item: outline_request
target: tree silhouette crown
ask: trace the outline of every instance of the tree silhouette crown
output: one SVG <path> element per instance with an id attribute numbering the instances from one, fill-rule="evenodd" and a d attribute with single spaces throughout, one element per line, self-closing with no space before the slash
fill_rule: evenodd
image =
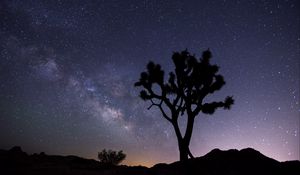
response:
<path id="1" fill-rule="evenodd" d="M 170 72 L 168 81 L 164 82 L 164 72 L 161 68 L 161 66 L 150 61 L 147 66 L 147 72 L 142 72 L 139 81 L 135 83 L 135 86 L 141 86 L 145 89 L 140 91 L 140 97 L 144 100 L 148 100 L 159 99 L 161 104 L 164 102 L 170 109 L 179 111 L 183 114 L 187 110 L 195 105 L 195 109 L 191 111 L 195 116 L 201 111 L 207 114 L 213 114 L 217 108 L 222 107 L 229 110 L 234 101 L 233 98 L 229 96 L 222 102 L 203 103 L 203 99 L 209 94 L 211 94 L 221 89 L 225 83 L 223 76 L 218 74 L 219 66 L 210 64 L 210 60 L 212 56 L 211 52 L 208 50 L 204 51 L 201 58 L 198 61 L 195 56 L 190 54 L 187 50 L 180 52 L 175 52 L 172 57 L 173 62 L 175 66 L 175 72 Z M 152 86 L 155 84 L 159 85 L 161 93 L 160 94 L 154 93 Z M 170 95 L 175 95 L 177 95 L 175 99 L 171 100 Z M 160 105 L 154 103 L 151 105 Z"/>
<path id="2" fill-rule="evenodd" d="M 139 81 L 135 83 L 135 86 L 140 86 L 143 88 L 140 92 L 140 97 L 144 100 L 152 102 L 148 109 L 154 106 L 158 107 L 161 112 L 163 117 L 169 121 L 173 126 L 177 137 L 180 155 L 180 160 L 185 160 L 189 157 L 194 158 L 189 149 L 189 146 L 191 139 L 195 117 L 201 112 L 208 114 L 213 114 L 217 108 L 229 109 L 234 102 L 233 98 L 231 96 L 227 96 L 224 101 L 218 101 L 207 103 L 203 103 L 204 99 L 207 95 L 219 90 L 226 84 L 222 75 L 218 74 L 219 67 L 210 63 L 212 55 L 209 50 L 204 51 L 201 58 L 197 59 L 195 55 L 191 55 L 187 50 L 180 52 L 175 52 L 172 57 L 173 62 L 175 66 L 175 71 L 169 73 L 169 77 L 167 81 L 164 80 L 164 72 L 159 64 L 156 64 L 150 61 L 147 65 L 147 71 L 141 73 Z M 184 115 L 185 113 L 187 117 L 187 123 L 184 135 L 179 128 L 178 119 L 179 115 Z M 169 113 L 165 112 L 167 107 L 169 109 Z M 158 84 L 158 88 L 154 86 Z"/>

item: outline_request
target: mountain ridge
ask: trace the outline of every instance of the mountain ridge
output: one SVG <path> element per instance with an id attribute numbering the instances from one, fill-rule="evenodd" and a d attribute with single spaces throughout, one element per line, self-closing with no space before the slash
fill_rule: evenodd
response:
<path id="1" fill-rule="evenodd" d="M 25 175 L 29 174 L 34 175 L 41 174 L 48 175 L 52 174 L 73 175 L 91 175 L 95 174 L 118 175 L 171 175 L 192 175 L 196 174 L 213 175 L 221 174 L 228 175 L 236 175 L 241 174 L 246 175 L 250 174 L 295 175 L 300 172 L 300 160 L 280 162 L 264 155 L 258 151 L 252 148 L 247 148 L 239 150 L 235 149 L 226 150 L 214 149 L 203 156 L 188 160 L 184 162 L 177 161 L 169 164 L 161 163 L 157 164 L 150 168 L 139 166 L 130 166 L 122 165 L 118 166 L 112 165 L 102 164 L 98 161 L 91 159 L 87 159 L 72 155 L 67 156 L 53 155 L 47 155 L 44 153 L 29 155 L 19 147 L 14 147 L 9 150 L 0 150 L 0 174 L 16 174 Z"/>

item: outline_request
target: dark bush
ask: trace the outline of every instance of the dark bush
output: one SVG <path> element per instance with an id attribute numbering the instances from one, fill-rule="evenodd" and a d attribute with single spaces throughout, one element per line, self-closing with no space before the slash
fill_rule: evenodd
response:
<path id="1" fill-rule="evenodd" d="M 123 161 L 126 157 L 126 155 L 122 150 L 117 152 L 116 151 L 103 149 L 101 152 L 98 152 L 98 159 L 99 159 L 101 163 L 116 165 L 117 165 Z"/>

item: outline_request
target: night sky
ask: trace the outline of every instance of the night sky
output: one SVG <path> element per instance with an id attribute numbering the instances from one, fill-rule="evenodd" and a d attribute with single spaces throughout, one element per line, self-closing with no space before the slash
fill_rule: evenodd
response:
<path id="1" fill-rule="evenodd" d="M 213 115 L 200 114 L 196 119 L 190 148 L 195 156 L 202 156 L 214 148 L 227 149 L 238 149 L 252 147 L 266 155 L 280 161 L 299 159 L 299 116 L 300 112 L 299 97 L 300 24 L 299 1 L 295 0 L 268 1 L 264 0 L 183 1 L 173 0 L 130 0 L 69 1 L 51 0 L 47 1 L 1 0 L 0 8 L 0 148 L 7 149 L 18 144 L 25 151 L 31 153 L 43 151 L 47 154 L 74 155 L 96 159 L 98 152 L 105 148 L 124 151 L 128 157 L 123 163 L 129 165 L 142 165 L 149 166 L 161 162 L 171 162 L 179 160 L 176 136 L 172 127 L 155 108 L 148 110 L 149 102 L 142 101 L 138 96 L 140 89 L 133 86 L 150 60 L 162 65 L 167 74 L 173 67 L 171 56 L 174 51 L 181 51 L 187 48 L 198 57 L 209 47 L 213 54 L 212 62 L 220 66 L 220 73 L 225 76 L 226 85 L 219 91 L 209 97 L 209 101 L 224 99 L 228 95 L 233 95 L 235 102 L 231 110 L 219 110 Z"/>

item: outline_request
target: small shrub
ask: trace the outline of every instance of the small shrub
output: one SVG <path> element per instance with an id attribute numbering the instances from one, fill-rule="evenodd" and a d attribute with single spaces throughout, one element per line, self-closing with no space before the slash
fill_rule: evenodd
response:
<path id="1" fill-rule="evenodd" d="M 101 152 L 98 152 L 98 159 L 99 159 L 101 163 L 108 164 L 117 165 L 123 161 L 126 157 L 126 155 L 122 150 L 117 152 L 116 151 L 103 149 Z"/>

